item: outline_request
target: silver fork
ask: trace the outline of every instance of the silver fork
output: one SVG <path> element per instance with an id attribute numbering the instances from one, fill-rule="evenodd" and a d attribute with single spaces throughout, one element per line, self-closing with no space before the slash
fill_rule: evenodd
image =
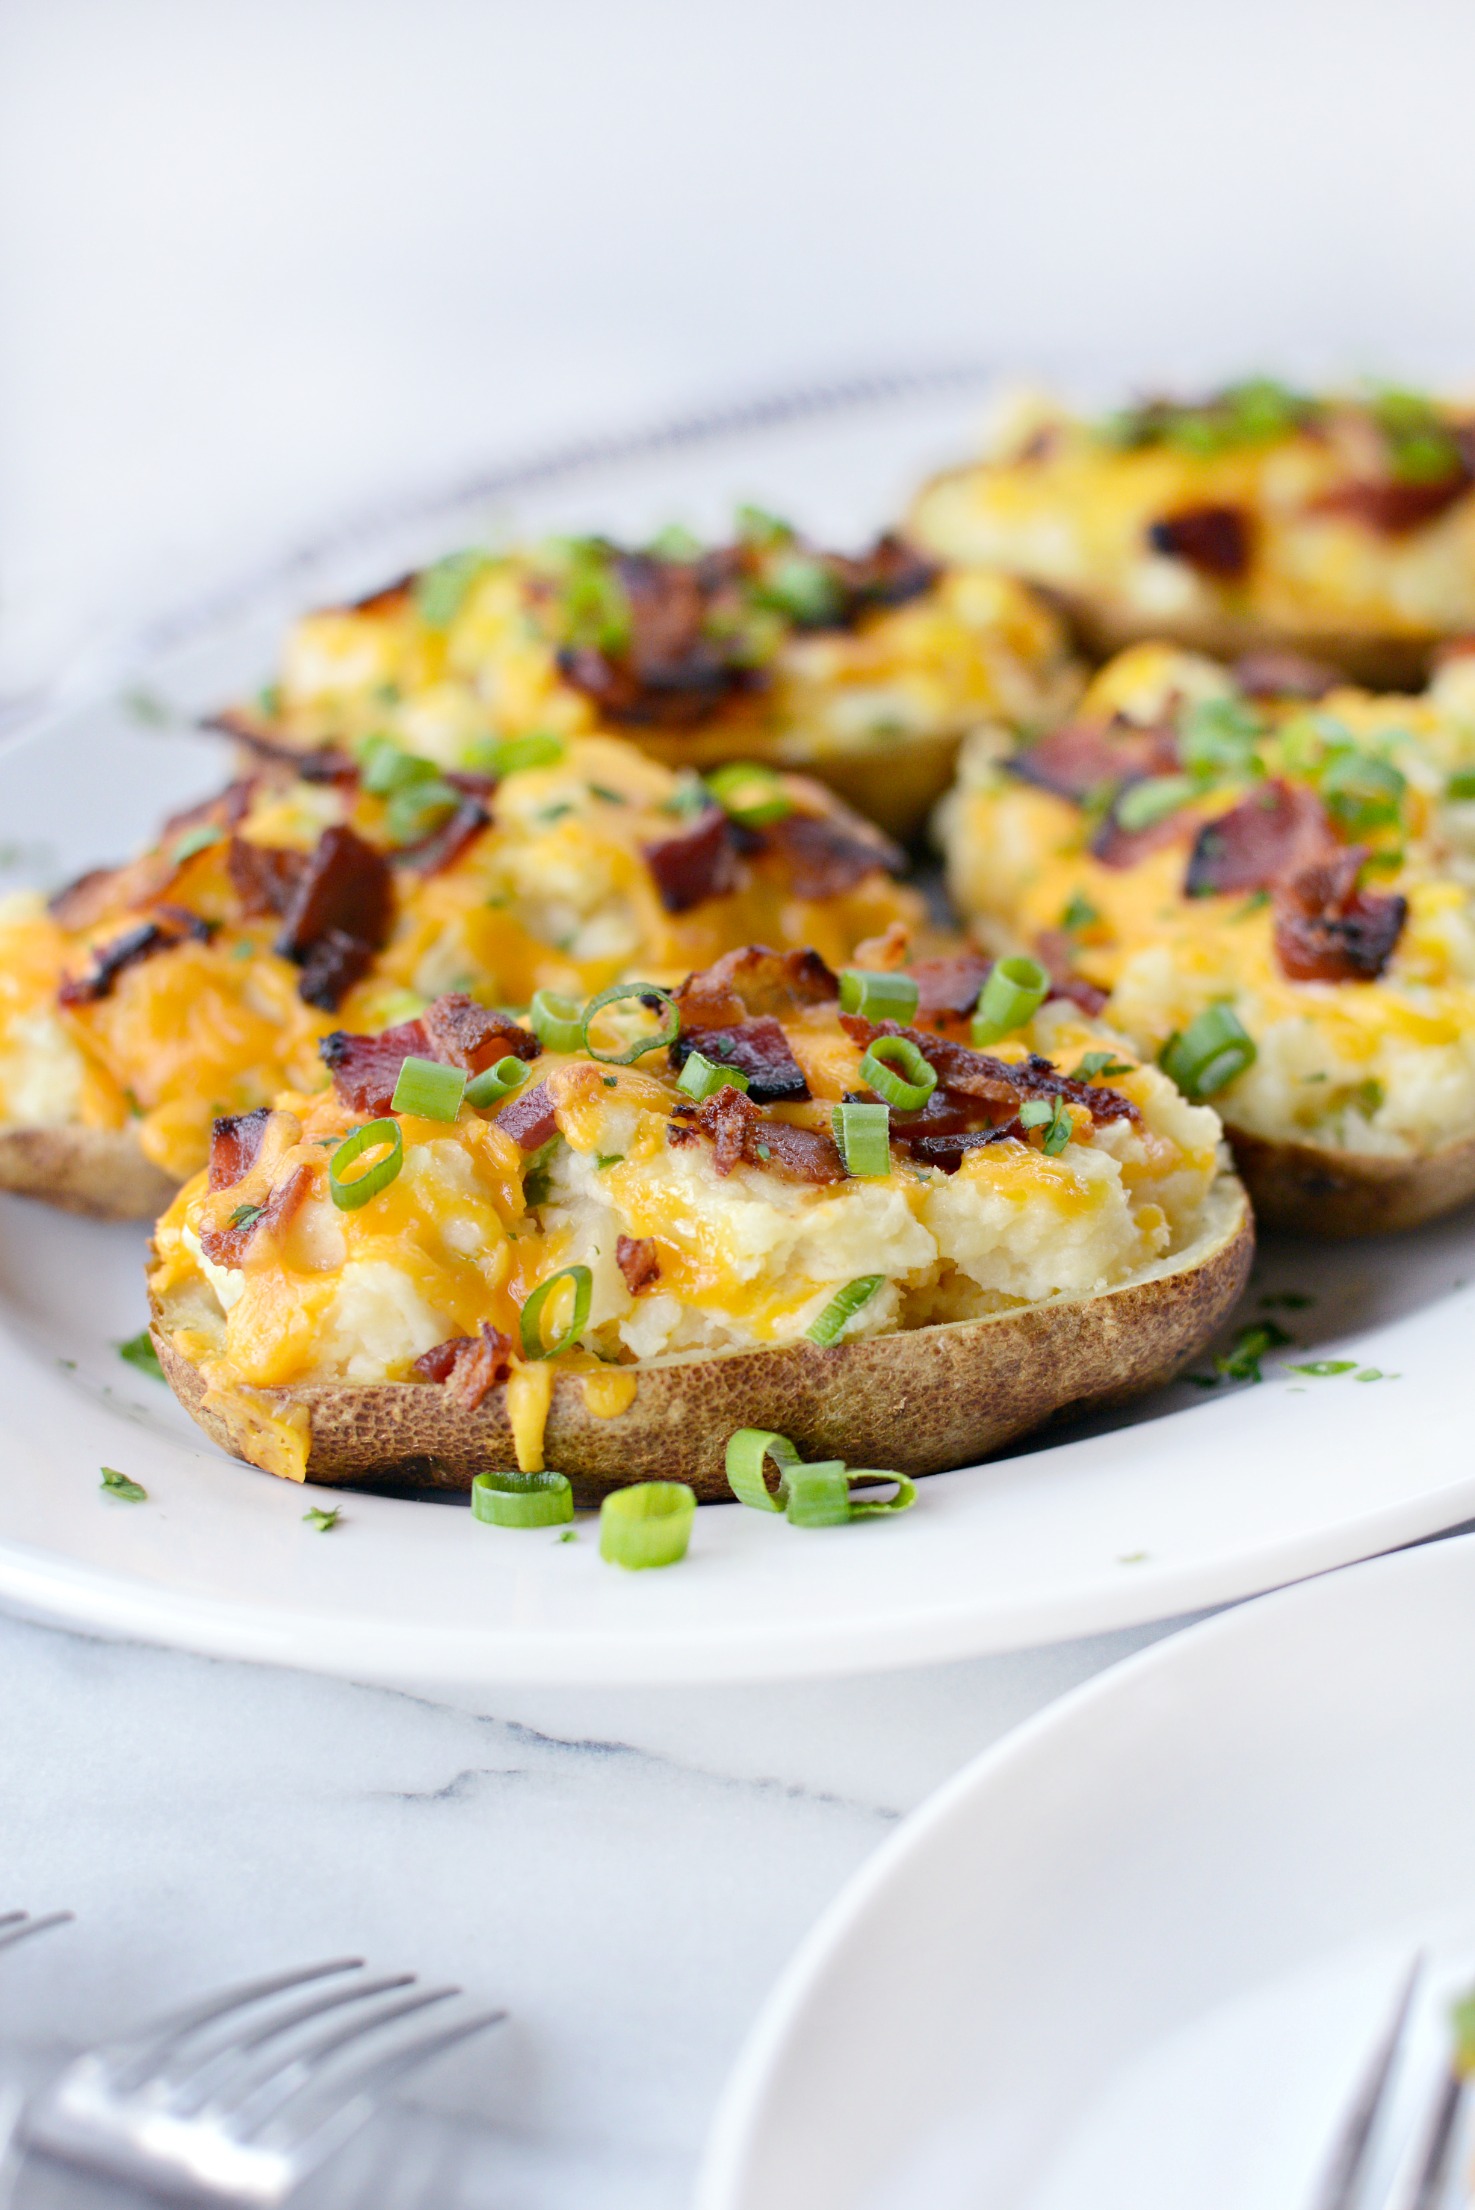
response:
<path id="1" fill-rule="evenodd" d="M 1397 1993 L 1363 2077 L 1344 2116 L 1314 2199 L 1314 2210 L 1451 2210 L 1468 2202 L 1469 2102 L 1466 2083 L 1456 2071 L 1448 2004 L 1452 1988 L 1448 1971 L 1436 1973 L 1422 1954 L 1415 1958 Z"/>
<path id="2" fill-rule="evenodd" d="M 462 1993 L 456 1986 L 421 1987 L 413 1974 L 365 1976 L 364 1959 L 346 1958 L 286 1971 L 236 1986 L 161 2020 L 138 2035 L 84 2054 L 37 2101 L 23 2119 L 25 2145 L 187 2202 L 274 2210 L 373 2116 L 388 2088 L 427 2061 L 505 2018 L 505 2011 L 479 2011 L 453 2022 L 396 2033 L 404 2021 Z"/>

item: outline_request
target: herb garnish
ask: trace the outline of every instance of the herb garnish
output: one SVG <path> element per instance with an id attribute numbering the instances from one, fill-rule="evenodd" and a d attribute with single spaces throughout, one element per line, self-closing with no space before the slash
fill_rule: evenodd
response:
<path id="1" fill-rule="evenodd" d="M 166 1379 L 148 1328 L 144 1328 L 133 1338 L 119 1342 L 115 1346 L 119 1356 L 142 1373 L 161 1382 Z"/>
<path id="2" fill-rule="evenodd" d="M 148 1492 L 139 1483 L 115 1469 L 104 1466 L 101 1470 L 101 1489 L 105 1492 L 131 1502 L 147 1500 Z"/>
<path id="3" fill-rule="evenodd" d="M 341 1507 L 328 1508 L 312 1507 L 303 1515 L 304 1523 L 312 1526 L 317 1531 L 324 1532 L 329 1531 L 339 1523 L 341 1518 Z"/>
<path id="4" fill-rule="evenodd" d="M 231 1212 L 226 1224 L 228 1229 L 242 1229 L 251 1227 L 262 1217 L 266 1209 L 265 1205 L 246 1202 L 239 1205 Z"/>

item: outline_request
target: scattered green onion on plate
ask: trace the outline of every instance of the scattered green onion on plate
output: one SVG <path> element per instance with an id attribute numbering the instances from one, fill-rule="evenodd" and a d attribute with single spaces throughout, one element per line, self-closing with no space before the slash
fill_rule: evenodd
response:
<path id="1" fill-rule="evenodd" d="M 600 1557 L 631 1571 L 662 1567 L 679 1562 L 687 1552 L 697 1503 L 693 1489 L 683 1482 L 651 1481 L 613 1490 L 603 1497 L 600 1514 Z"/>
<path id="2" fill-rule="evenodd" d="M 571 1521 L 574 1515 L 571 1483 L 563 1473 L 547 1470 L 533 1472 L 507 1471 L 483 1472 L 473 1477 L 471 1492 L 472 1517 L 484 1523 L 513 1528 L 537 1528 Z"/>

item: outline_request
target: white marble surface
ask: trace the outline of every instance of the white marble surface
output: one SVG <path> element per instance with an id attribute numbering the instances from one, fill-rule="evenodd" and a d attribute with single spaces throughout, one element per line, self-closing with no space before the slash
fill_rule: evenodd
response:
<path id="1" fill-rule="evenodd" d="M 1160 1629 L 961 1665 L 830 1684 L 712 1691 L 486 1693 L 481 1711 L 449 1708 L 391 1691 L 105 1642 L 0 1619 L 0 1904 L 76 1910 L 77 1922 L 0 1962 L 0 2040 L 31 2078 L 72 2050 L 233 1977 L 345 1952 L 462 1983 L 476 2000 L 508 2005 L 509 2025 L 443 2061 L 418 2087 L 416 2101 L 467 2120 L 423 2210 L 681 2210 L 715 2098 L 743 2034 L 780 1967 L 841 1883 L 925 1793 L 1006 1728 Z M 419 2181 L 388 2192 L 382 2163 L 367 2187 L 360 2158 L 333 2179 L 333 2197 L 373 2210 L 411 2210 Z M 18 2209 L 96 2200 L 84 2184 L 41 2172 L 23 2177 Z"/>

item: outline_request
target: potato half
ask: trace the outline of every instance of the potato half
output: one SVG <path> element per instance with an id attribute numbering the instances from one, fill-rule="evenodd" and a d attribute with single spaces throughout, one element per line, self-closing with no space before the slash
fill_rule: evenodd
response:
<path id="1" fill-rule="evenodd" d="M 1056 1417 L 1129 1400 L 1173 1378 L 1226 1320 L 1245 1288 L 1255 1245 L 1249 1202 L 1237 1178 L 1224 1174 L 1205 1199 L 1200 1231 L 1184 1249 L 1108 1292 L 1084 1299 L 1065 1299 L 820 1349 L 812 1344 L 710 1356 L 681 1353 L 623 1369 L 637 1384 L 630 1408 L 611 1420 L 590 1412 L 580 1375 L 556 1376 L 546 1432 L 546 1457 L 588 1497 L 646 1478 L 686 1480 L 706 1502 L 727 1498 L 724 1445 L 739 1426 L 771 1428 L 790 1436 L 809 1459 L 836 1457 L 919 1476 L 974 1462 Z M 494 1389 L 475 1412 L 458 1412 L 439 1389 L 412 1383 L 304 1386 L 225 1404 L 209 1403 L 203 1377 L 176 1346 L 175 1333 L 194 1319 L 187 1297 L 154 1299 L 153 1341 L 178 1400 L 223 1450 L 260 1463 L 263 1437 L 277 1420 L 306 1423 L 305 1479 L 328 1485 L 410 1480 L 463 1491 L 477 1472 L 516 1463 L 505 1388 Z"/>
<path id="2" fill-rule="evenodd" d="M 107 1219 L 145 1219 L 156 1215 L 170 1197 L 176 1182 L 145 1157 L 132 1131 L 67 1127 L 0 1127 L 0 1190 L 40 1198 L 61 1209 Z"/>

